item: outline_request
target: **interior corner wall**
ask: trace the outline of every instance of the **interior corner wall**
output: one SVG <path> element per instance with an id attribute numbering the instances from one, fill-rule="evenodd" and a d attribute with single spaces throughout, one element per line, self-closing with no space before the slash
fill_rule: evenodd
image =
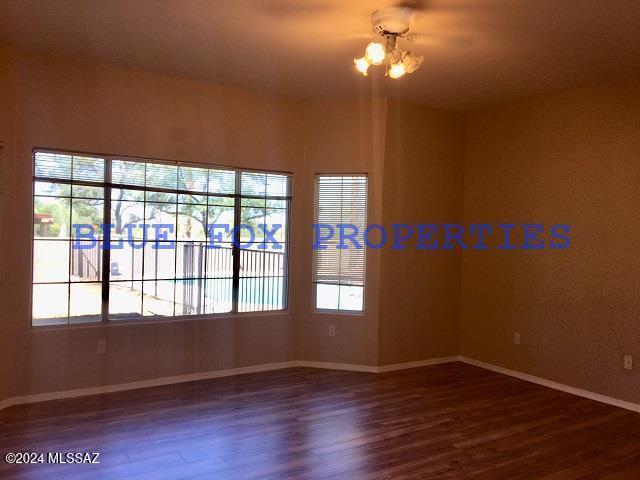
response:
<path id="1" fill-rule="evenodd" d="M 515 103 L 469 116 L 464 201 L 464 223 L 541 223 L 546 229 L 555 224 L 570 225 L 570 247 L 563 250 L 466 251 L 463 256 L 461 323 L 461 355 L 632 402 L 640 402 L 637 373 L 623 369 L 623 354 L 640 355 L 640 336 L 638 326 L 640 307 L 640 257 L 637 253 L 640 241 L 640 90 L 636 84 L 602 85 Z M 514 345 L 513 332 L 521 332 L 521 345 Z"/>
<path id="2" fill-rule="evenodd" d="M 391 233 L 393 224 L 427 224 L 462 223 L 465 138 L 465 115 L 390 100 L 387 112 L 383 197 L 383 223 Z M 457 355 L 460 293 L 460 269 L 461 255 L 459 250 L 418 250 L 414 232 L 414 239 L 405 250 L 394 250 L 390 243 L 382 251 L 380 293 L 379 362 L 383 365 Z"/>
<path id="3" fill-rule="evenodd" d="M 7 187 L 13 175 L 12 161 L 14 157 L 15 141 L 15 119 L 14 91 L 15 81 L 13 73 L 14 59 L 10 48 L 0 45 L 0 143 L 2 147 L 0 158 L 0 288 L 2 296 L 14 293 L 15 286 L 12 281 L 10 266 L 11 250 L 15 241 L 11 234 L 12 229 L 9 206 L 13 205 L 15 201 L 11 191 Z M 0 314 L 0 402 L 12 396 L 14 387 L 14 377 L 16 353 L 16 344 L 13 337 L 14 327 L 7 316 Z M 4 302 L 2 312 L 5 307 Z"/>
<path id="4" fill-rule="evenodd" d="M 294 233 L 303 247 L 295 254 L 291 262 L 300 266 L 303 282 L 295 303 L 297 358 L 301 360 L 354 364 L 374 366 L 378 364 L 378 303 L 381 255 L 379 251 L 368 250 L 365 288 L 366 310 L 361 314 L 345 314 L 321 313 L 314 311 L 312 291 L 312 226 L 314 219 L 315 174 L 368 174 L 368 200 L 367 223 L 381 223 L 382 217 L 383 190 L 382 185 L 387 99 L 366 97 L 360 99 L 348 100 L 324 100 L 306 101 L 304 111 L 304 161 L 303 174 L 299 176 L 295 193 L 297 198 L 302 199 L 298 204 L 300 221 L 294 228 Z M 328 325 L 335 325 L 336 335 L 329 338 Z"/>

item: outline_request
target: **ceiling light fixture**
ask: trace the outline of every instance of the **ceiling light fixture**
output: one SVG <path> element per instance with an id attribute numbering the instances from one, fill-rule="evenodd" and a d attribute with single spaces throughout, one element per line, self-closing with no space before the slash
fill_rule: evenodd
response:
<path id="1" fill-rule="evenodd" d="M 386 56 L 386 51 L 385 46 L 380 43 L 374 42 L 370 42 L 367 46 L 365 50 L 365 57 L 368 63 L 374 65 L 378 65 L 382 64 Z"/>
<path id="2" fill-rule="evenodd" d="M 354 58 L 354 61 L 355 67 L 359 72 L 363 74 L 363 76 L 367 76 L 368 74 L 368 69 L 370 65 L 365 56 L 360 58 Z"/>
<path id="3" fill-rule="evenodd" d="M 405 7 L 389 7 L 374 11 L 372 18 L 373 31 L 384 39 L 384 44 L 379 42 L 371 42 L 367 45 L 363 56 L 359 58 L 354 58 L 355 67 L 363 76 L 367 76 L 369 66 L 385 64 L 386 75 L 394 80 L 408 73 L 412 73 L 418 70 L 423 60 L 423 55 L 416 55 L 411 52 L 400 49 L 397 45 L 398 38 L 410 41 L 411 37 L 408 35 L 410 24 L 414 13 L 413 9 Z"/>
<path id="4" fill-rule="evenodd" d="M 391 65 L 390 66 L 387 72 L 388 76 L 393 79 L 395 79 L 399 78 L 403 76 L 407 73 L 407 70 L 403 63 L 399 62 Z"/>

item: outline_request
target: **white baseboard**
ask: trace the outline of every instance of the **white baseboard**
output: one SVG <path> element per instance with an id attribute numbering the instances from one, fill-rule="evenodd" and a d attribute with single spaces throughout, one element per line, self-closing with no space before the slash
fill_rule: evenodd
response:
<path id="1" fill-rule="evenodd" d="M 291 361 L 256 365 L 252 366 L 196 373 L 117 384 L 61 391 L 50 392 L 13 397 L 0 401 L 0 410 L 15 405 L 78 397 L 166 385 L 252 373 L 295 367 L 302 367 L 328 369 L 372 373 L 410 368 L 440 363 L 444 361 L 456 361 L 455 356 L 448 359 L 434 359 L 379 367 L 366 365 L 309 361 Z"/>
<path id="2" fill-rule="evenodd" d="M 459 361 L 478 367 L 540 385 L 607 404 L 640 413 L 640 404 L 630 402 L 563 384 L 543 378 L 502 367 L 463 356 L 459 356 Z"/>
<path id="3" fill-rule="evenodd" d="M 14 405 L 12 397 L 8 399 L 0 400 L 0 411 L 10 406 Z"/>
<path id="4" fill-rule="evenodd" d="M 301 367 L 325 369 L 371 373 L 377 373 L 379 367 L 359 364 L 352 364 L 328 362 L 312 361 L 301 361 L 294 361 L 295 366 Z"/>
<path id="5" fill-rule="evenodd" d="M 400 370 L 423 367 L 428 366 L 455 362 L 459 360 L 458 356 L 451 356 L 449 357 L 442 357 L 424 360 L 401 363 L 385 365 L 377 367 L 376 373 L 382 373 L 395 371 Z"/>
<path id="6" fill-rule="evenodd" d="M 123 391 L 144 388 L 253 373 L 296 367 L 316 368 L 371 373 L 382 373 L 454 362 L 458 361 L 478 367 L 565 392 L 636 412 L 640 412 L 640 405 L 549 380 L 502 367 L 463 356 L 450 356 L 410 362 L 379 366 L 311 361 L 291 361 L 265 364 L 221 370 L 210 371 L 110 385 L 20 396 L 0 400 L 0 410 L 15 405 Z"/>
<path id="7" fill-rule="evenodd" d="M 125 383 L 69 390 L 19 396 L 6 399 L 0 402 L 0 410 L 9 406 L 23 404 L 77 397 L 108 393 L 188 382 L 209 379 L 288 368 L 296 366 L 296 362 L 289 362 L 284 362 L 264 364 L 222 370 L 218 370 L 144 380 Z"/>
<path id="8" fill-rule="evenodd" d="M 252 373 L 296 367 L 303 367 L 371 373 L 378 373 L 457 361 L 457 357 L 447 357 L 420 361 L 381 366 L 311 361 L 291 361 L 265 364 L 221 370 L 210 371 L 124 383 L 93 387 L 20 396 L 10 398 L 0 401 L 0 410 L 15 405 L 86 396 L 159 386 Z"/>

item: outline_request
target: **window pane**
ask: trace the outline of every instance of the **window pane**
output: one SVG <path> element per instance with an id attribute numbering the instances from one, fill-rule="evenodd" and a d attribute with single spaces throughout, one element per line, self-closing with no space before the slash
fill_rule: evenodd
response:
<path id="1" fill-rule="evenodd" d="M 233 207 L 226 207 L 209 205 L 207 211 L 207 241 L 214 244 L 233 241 L 234 216 L 235 214 Z"/>
<path id="2" fill-rule="evenodd" d="M 266 206 L 266 199 L 264 198 L 242 198 L 241 201 L 241 206 L 246 207 L 251 207 L 264 209 Z"/>
<path id="3" fill-rule="evenodd" d="M 238 312 L 249 312 L 262 311 L 264 310 L 263 301 L 263 294 L 264 278 L 241 278 L 239 282 L 238 307 Z"/>
<path id="4" fill-rule="evenodd" d="M 339 285 L 320 284 L 316 284 L 316 308 L 321 309 L 328 309 L 335 310 L 339 308 Z"/>
<path id="5" fill-rule="evenodd" d="M 142 309 L 142 281 L 133 281 L 131 282 L 110 282 L 109 289 L 109 314 L 111 319 L 116 320 L 121 319 L 140 318 Z"/>
<path id="6" fill-rule="evenodd" d="M 264 252 L 260 250 L 257 250 L 257 246 L 251 249 L 247 248 L 240 248 L 239 252 L 240 258 L 240 269 L 239 273 L 240 277 L 257 277 L 263 275 L 264 257 Z"/>
<path id="7" fill-rule="evenodd" d="M 50 240 L 35 240 L 33 248 L 33 281 L 37 283 L 46 282 L 66 282 L 69 278 L 69 250 L 70 246 L 68 241 Z"/>
<path id="8" fill-rule="evenodd" d="M 258 226 L 265 223 L 265 208 L 241 207 L 241 225 L 243 225 L 240 230 L 240 238 L 241 244 L 247 244 L 251 242 L 261 242 L 264 238 L 264 231 Z"/>
<path id="9" fill-rule="evenodd" d="M 123 241 L 121 248 L 112 247 L 110 251 L 110 280 L 138 280 L 142 278 L 143 253 L 142 249 L 136 249 L 132 248 L 128 241 Z"/>
<path id="10" fill-rule="evenodd" d="M 251 172 L 242 172 L 241 177 L 241 191 L 242 195 L 265 196 L 267 191 L 267 176 L 265 173 Z"/>
<path id="11" fill-rule="evenodd" d="M 100 199 L 104 198 L 104 188 L 95 186 L 73 185 L 72 188 L 72 196 L 76 198 Z"/>
<path id="12" fill-rule="evenodd" d="M 150 241 L 145 245 L 144 252 L 144 279 L 171 279 L 175 278 L 175 262 L 176 248 L 169 242 L 160 242 Z"/>
<path id="13" fill-rule="evenodd" d="M 363 286 L 356 286 L 340 285 L 339 302 L 339 310 L 363 311 Z"/>
<path id="14" fill-rule="evenodd" d="M 104 201 L 101 199 L 74 199 L 72 201 L 72 222 L 74 237 L 75 235 L 76 229 L 90 226 L 94 226 L 94 231 L 96 238 L 99 234 L 99 226 L 105 222 L 103 222 L 104 212 Z"/>
<path id="15" fill-rule="evenodd" d="M 146 191 L 145 197 L 147 202 L 157 202 L 170 203 L 174 204 L 177 200 L 177 194 L 164 192 Z"/>
<path id="16" fill-rule="evenodd" d="M 156 163 L 146 163 L 146 186 L 151 187 L 175 190 L 177 187 L 177 166 L 175 165 Z"/>
<path id="17" fill-rule="evenodd" d="M 33 284 L 33 298 L 32 300 L 34 325 L 50 325 L 64 323 L 68 323 L 68 284 Z"/>
<path id="18" fill-rule="evenodd" d="M 34 197 L 34 236 L 42 238 L 69 238 L 70 224 L 71 219 L 70 212 L 70 200 L 66 198 Z"/>
<path id="19" fill-rule="evenodd" d="M 176 247 L 176 278 L 204 278 L 205 274 L 205 256 L 208 254 L 205 242 L 177 242 Z"/>
<path id="20" fill-rule="evenodd" d="M 286 209 L 277 209 L 271 208 L 266 210 L 266 215 L 264 220 L 266 231 L 271 234 L 267 240 L 270 241 L 276 241 L 284 245 L 287 237 L 287 225 L 288 215 Z"/>
<path id="21" fill-rule="evenodd" d="M 273 250 L 271 245 L 266 244 L 268 248 L 267 250 L 258 249 L 257 246 L 251 249 L 240 249 L 240 285 L 238 310 L 247 312 L 252 311 L 275 310 L 284 308 L 284 276 L 286 272 L 286 255 L 282 252 Z"/>
<path id="22" fill-rule="evenodd" d="M 76 283 L 70 285 L 70 323 L 75 323 L 98 322 L 102 320 L 101 316 L 102 294 L 101 283 Z"/>
<path id="23" fill-rule="evenodd" d="M 212 196 L 208 196 L 208 204 L 210 205 L 221 206 L 234 206 L 235 204 L 235 199 L 231 197 Z"/>
<path id="24" fill-rule="evenodd" d="M 65 179 L 71 179 L 71 172 L 72 158 L 70 155 L 42 152 L 36 152 L 35 157 L 35 176 L 38 177 Z"/>
<path id="25" fill-rule="evenodd" d="M 287 200 L 276 200 L 268 199 L 267 198 L 266 203 L 267 208 L 278 208 L 283 209 L 287 208 Z"/>
<path id="26" fill-rule="evenodd" d="M 176 280 L 175 303 L 175 315 L 196 315 L 204 313 L 204 293 L 205 281 L 202 279 L 196 279 L 194 280 Z"/>
<path id="27" fill-rule="evenodd" d="M 136 239 L 142 239 L 143 231 L 137 227 L 140 223 L 144 223 L 144 217 L 145 211 L 143 202 L 135 201 L 130 201 L 112 198 L 111 209 L 111 224 L 115 226 L 112 232 L 112 240 L 129 239 L 129 237 Z M 122 195 L 126 197 L 126 192 Z"/>
<path id="28" fill-rule="evenodd" d="M 124 200 L 131 200 L 140 201 L 144 199 L 144 191 L 138 190 L 123 189 L 113 188 L 111 196 L 112 200 L 112 204 L 119 201 Z"/>
<path id="29" fill-rule="evenodd" d="M 205 280 L 204 293 L 204 309 L 203 313 L 226 313 L 232 311 L 232 279 L 213 278 Z"/>
<path id="30" fill-rule="evenodd" d="M 285 308 L 285 281 L 284 277 L 266 277 L 264 283 L 263 302 L 264 310 L 280 310 Z"/>
<path id="31" fill-rule="evenodd" d="M 103 251 L 101 248 L 103 242 L 81 241 L 76 240 L 71 243 L 71 272 L 70 280 L 76 282 L 99 281 L 102 277 L 102 261 Z"/>
<path id="32" fill-rule="evenodd" d="M 102 183 L 104 180 L 104 160 L 100 158 L 77 156 L 73 156 L 72 164 L 73 166 L 72 178 L 75 180 L 98 182 Z"/>
<path id="33" fill-rule="evenodd" d="M 145 176 L 146 164 L 143 162 L 138 162 L 118 160 L 111 160 L 111 171 L 112 183 L 136 186 L 145 186 Z"/>
<path id="34" fill-rule="evenodd" d="M 175 203 L 147 203 L 145 207 L 146 223 L 149 225 L 147 235 L 149 239 L 172 240 L 176 238 L 176 207 Z"/>
<path id="35" fill-rule="evenodd" d="M 207 196 L 203 195 L 185 194 L 179 194 L 178 199 L 178 203 L 192 204 L 196 204 L 207 205 Z"/>
<path id="36" fill-rule="evenodd" d="M 206 248 L 206 276 L 209 278 L 231 278 L 233 275 L 233 251 L 231 243 L 226 243 L 222 244 L 216 244 L 216 248 Z"/>
<path id="37" fill-rule="evenodd" d="M 174 316 L 174 280 L 148 281 L 143 282 L 143 316 Z"/>
<path id="38" fill-rule="evenodd" d="M 60 183 L 43 182 L 36 181 L 34 184 L 34 194 L 37 195 L 49 196 L 66 197 L 70 196 L 71 190 L 71 185 Z"/>
<path id="39" fill-rule="evenodd" d="M 215 194 L 231 194 L 235 193 L 236 172 L 231 170 L 221 170 L 209 169 L 209 179 L 208 192 Z"/>
<path id="40" fill-rule="evenodd" d="M 207 192 L 208 184 L 208 169 L 202 168 L 179 166 L 178 169 L 178 190 L 184 190 L 200 192 Z"/>
<path id="41" fill-rule="evenodd" d="M 279 196 L 283 197 L 288 195 L 290 193 L 288 191 L 289 177 L 285 175 L 267 174 L 266 196 Z"/>
<path id="42" fill-rule="evenodd" d="M 200 205 L 192 205 L 180 204 L 178 207 L 177 234 L 179 240 L 205 241 L 206 237 L 205 233 L 207 214 L 207 207 Z"/>

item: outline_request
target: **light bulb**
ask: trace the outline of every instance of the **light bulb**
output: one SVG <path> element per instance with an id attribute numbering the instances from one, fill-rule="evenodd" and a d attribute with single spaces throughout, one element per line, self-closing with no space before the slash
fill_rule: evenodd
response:
<path id="1" fill-rule="evenodd" d="M 371 64 L 376 65 L 380 65 L 384 60 L 386 55 L 385 48 L 382 44 L 376 42 L 372 42 L 367 45 L 365 52 L 365 57 L 367 61 Z"/>
<path id="2" fill-rule="evenodd" d="M 363 76 L 367 76 L 368 75 L 367 71 L 370 65 L 369 63 L 365 57 L 360 57 L 362 58 L 355 58 L 354 61 L 355 66 L 357 70 L 363 74 Z"/>
<path id="3" fill-rule="evenodd" d="M 400 62 L 391 65 L 388 72 L 389 77 L 396 79 L 401 77 L 407 73 L 406 68 L 404 64 Z"/>
<path id="4" fill-rule="evenodd" d="M 410 52 L 408 52 L 403 56 L 402 61 L 403 64 L 406 68 L 407 73 L 413 73 L 419 68 L 423 61 L 424 57 L 421 55 L 417 56 Z"/>

